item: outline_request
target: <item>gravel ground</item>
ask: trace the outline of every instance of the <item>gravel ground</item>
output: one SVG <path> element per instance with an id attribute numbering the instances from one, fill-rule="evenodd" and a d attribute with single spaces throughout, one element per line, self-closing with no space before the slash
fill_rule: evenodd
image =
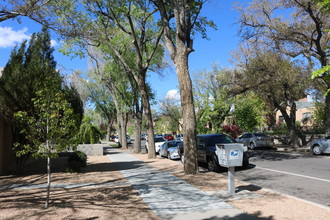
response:
<path id="1" fill-rule="evenodd" d="M 112 162 L 105 156 L 90 156 L 88 159 L 88 164 L 81 174 L 71 174 L 63 172 L 63 167 L 65 167 L 65 161 L 62 157 L 53 161 L 52 184 L 65 183 L 97 183 L 97 186 L 80 188 L 64 189 L 57 188 L 51 190 L 50 208 L 44 209 L 44 205 L 46 193 L 46 189 L 8 189 L 0 190 L 0 219 L 158 219 L 151 209 L 148 207 L 133 188 L 129 186 L 127 181 L 118 170 L 115 164 L 109 165 Z M 236 181 L 236 187 L 258 194 L 258 197 L 254 198 L 240 199 L 227 202 L 247 213 L 260 217 L 261 219 L 278 220 L 287 219 L 298 220 L 330 220 L 330 209 L 326 209 L 312 204 L 250 185 L 247 183 Z M 161 170 L 169 172 L 174 175 L 185 180 L 196 187 L 206 192 L 211 193 L 227 190 L 227 177 L 219 173 L 208 172 L 201 170 L 197 175 L 184 175 L 183 170 L 183 165 L 178 161 L 173 161 L 161 158 L 153 159 L 148 159 L 146 154 L 131 154 L 134 156 L 146 162 L 150 165 Z M 38 163 L 28 166 L 24 174 L 20 176 L 0 176 L 0 185 L 9 184 L 39 184 L 46 183 L 47 179 L 45 173 L 45 165 L 44 161 L 38 161 Z M 111 187 L 103 185 L 108 183 L 112 183 Z"/>

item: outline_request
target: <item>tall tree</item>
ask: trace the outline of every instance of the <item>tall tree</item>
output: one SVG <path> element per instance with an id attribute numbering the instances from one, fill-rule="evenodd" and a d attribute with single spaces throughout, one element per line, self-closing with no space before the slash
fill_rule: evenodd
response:
<path id="1" fill-rule="evenodd" d="M 305 97 L 309 84 L 308 78 L 309 80 L 308 72 L 303 70 L 301 66 L 293 63 L 289 58 L 286 58 L 279 54 L 272 51 L 270 51 L 263 53 L 259 53 L 259 51 L 267 51 L 265 48 L 259 49 L 254 48 L 245 55 L 246 59 L 242 60 L 239 67 L 240 70 L 235 73 L 235 87 L 236 93 L 241 93 L 249 91 L 252 91 L 259 95 L 263 99 L 265 103 L 271 103 L 275 108 L 281 112 L 287 125 L 292 147 L 297 148 L 299 145 L 298 136 L 296 126 L 296 110 L 297 110 L 295 101 Z M 240 49 L 240 58 L 242 55 L 243 49 Z"/>
<path id="2" fill-rule="evenodd" d="M 258 1 L 254 0 L 247 8 L 239 7 L 241 30 L 241 36 L 245 39 L 256 42 L 265 44 L 272 48 L 274 48 L 291 57 L 298 59 L 302 57 L 306 58 L 310 72 L 314 69 L 327 66 L 329 65 L 328 47 L 330 40 L 330 36 L 326 31 L 330 26 L 330 14 L 322 10 L 315 1 L 309 0 L 268 0 Z M 325 101 L 326 105 L 325 109 L 326 115 L 325 120 L 326 134 L 330 136 L 330 97 L 328 94 Z M 327 71 L 318 76 L 326 86 L 330 90 L 330 83 L 327 79 L 330 73 Z M 292 14 L 287 14 L 289 10 Z"/>
<path id="3" fill-rule="evenodd" d="M 166 117 L 168 121 L 167 122 L 169 126 L 170 131 L 172 132 L 176 132 L 176 133 L 181 131 L 183 126 L 182 119 L 182 114 L 181 107 L 179 101 L 174 98 L 170 97 L 166 97 L 166 98 L 160 101 L 160 107 L 161 115 Z"/>
<path id="4" fill-rule="evenodd" d="M 182 112 L 184 124 L 183 125 L 185 155 L 184 168 L 185 173 L 190 174 L 195 174 L 198 170 L 196 146 L 196 118 L 193 98 L 191 77 L 189 73 L 188 60 L 189 54 L 194 51 L 193 46 L 193 36 L 195 32 L 201 32 L 202 36 L 206 38 L 206 31 L 205 27 L 209 25 L 214 27 L 213 22 L 207 21 L 207 19 L 199 14 L 206 0 L 175 0 L 171 1 L 153 0 L 153 1 L 160 12 L 163 28 L 164 26 L 164 37 L 166 46 L 169 50 L 170 56 L 175 66 L 180 88 Z M 176 22 L 171 22 L 173 17 Z"/>
<path id="5" fill-rule="evenodd" d="M 96 84 L 103 85 L 107 90 L 110 95 L 114 105 L 116 109 L 117 125 L 118 125 L 119 143 L 120 147 L 128 148 L 126 138 L 128 117 L 132 109 L 131 108 L 132 101 L 134 97 L 129 79 L 127 74 L 121 74 L 126 71 L 121 66 L 116 58 L 108 57 L 100 50 L 97 50 L 97 48 L 92 48 L 94 49 L 89 51 L 89 55 L 91 59 L 92 66 L 90 68 L 91 73 L 90 76 L 92 81 Z"/>
<path id="6" fill-rule="evenodd" d="M 193 87 L 194 85 L 194 98 L 195 104 L 197 111 L 197 128 L 199 133 L 221 132 L 222 128 L 222 125 L 225 119 L 229 114 L 233 101 L 232 97 L 228 95 L 228 91 L 231 80 L 230 78 L 232 70 L 228 69 L 221 68 L 215 64 L 212 66 L 212 70 L 208 71 L 204 70 L 204 71 L 197 72 L 194 76 Z"/>
<path id="7" fill-rule="evenodd" d="M 58 157 L 57 153 L 74 149 L 76 141 L 72 137 L 72 130 L 77 130 L 74 112 L 70 104 L 66 99 L 65 95 L 58 87 L 58 81 L 50 78 L 46 78 L 41 87 L 36 93 L 36 97 L 32 99 L 34 110 L 33 114 L 27 111 L 19 111 L 14 114 L 17 123 L 19 123 L 25 128 L 20 131 L 29 140 L 30 144 L 22 143 L 15 143 L 15 146 L 19 148 L 17 152 L 18 156 L 30 153 L 36 158 L 40 157 L 47 158 L 47 193 L 45 205 L 47 209 L 49 205 L 51 178 L 51 158 Z"/>
<path id="8" fill-rule="evenodd" d="M 24 111 L 33 114 L 35 109 L 34 104 L 32 101 L 36 97 L 36 93 L 46 78 L 51 78 L 56 81 L 58 85 L 58 89 L 63 91 L 67 100 L 71 104 L 75 114 L 75 119 L 77 123 L 77 127 L 79 127 L 83 112 L 81 100 L 79 96 L 73 88 L 64 84 L 62 78 L 56 68 L 56 63 L 52 55 L 53 49 L 51 46 L 49 32 L 44 28 L 42 33 L 33 34 L 27 47 L 27 41 L 23 42 L 19 48 L 15 48 L 12 52 L 10 58 L 3 71 L 3 75 L 0 79 L 0 109 L 4 116 L 15 124 L 14 113 L 20 111 Z M 25 141 L 28 142 L 23 136 L 19 134 L 20 127 L 17 127 L 14 137 L 16 141 L 21 143 Z"/>
<path id="9" fill-rule="evenodd" d="M 262 126 L 264 122 L 264 116 L 266 116 L 265 106 L 263 100 L 253 93 L 246 93 L 236 97 L 235 105 L 233 113 L 234 118 L 238 125 L 246 132 L 253 132 Z"/>

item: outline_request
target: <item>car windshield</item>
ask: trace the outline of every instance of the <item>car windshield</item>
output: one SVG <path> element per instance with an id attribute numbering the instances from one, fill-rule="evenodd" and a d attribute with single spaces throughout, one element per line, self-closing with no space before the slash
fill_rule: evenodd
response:
<path id="1" fill-rule="evenodd" d="M 155 142 L 164 142 L 164 139 L 162 138 L 155 138 Z"/>
<path id="2" fill-rule="evenodd" d="M 178 142 L 168 142 L 168 146 L 171 147 L 176 147 L 181 144 Z"/>
<path id="3" fill-rule="evenodd" d="M 228 136 L 224 135 L 218 135 L 220 136 L 215 136 L 209 139 L 208 139 L 206 144 L 209 146 L 217 144 L 228 143 L 233 143 L 233 142 Z"/>

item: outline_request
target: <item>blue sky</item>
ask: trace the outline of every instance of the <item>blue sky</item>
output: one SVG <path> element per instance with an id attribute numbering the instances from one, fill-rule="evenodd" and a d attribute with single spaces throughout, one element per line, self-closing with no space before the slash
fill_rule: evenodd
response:
<path id="1" fill-rule="evenodd" d="M 217 30 L 208 29 L 208 36 L 210 40 L 201 39 L 200 36 L 196 36 L 194 43 L 195 52 L 191 53 L 189 60 L 189 64 L 190 72 L 192 73 L 206 69 L 210 69 L 214 62 L 218 63 L 221 67 L 230 67 L 231 65 L 228 60 L 230 57 L 230 52 L 235 49 L 238 45 L 239 40 L 237 34 L 238 25 L 233 25 L 236 21 L 238 14 L 232 7 L 234 1 L 230 0 L 210 0 L 204 7 L 202 11 L 203 15 L 214 21 L 217 26 Z M 16 21 L 8 20 L 0 23 L 0 67 L 4 67 L 8 60 L 10 53 L 13 49 L 15 44 L 21 43 L 24 39 L 28 39 L 31 34 L 41 30 L 41 26 L 33 21 L 23 18 L 21 24 Z M 178 81 L 171 61 L 172 66 L 164 71 L 162 76 L 153 73 L 148 80 L 155 91 L 157 100 L 162 99 L 169 93 L 173 95 L 177 94 L 173 91 L 178 89 Z M 59 47 L 59 42 L 54 33 L 51 33 L 53 37 L 53 44 L 56 50 L 54 56 L 59 69 L 65 69 L 66 73 L 70 73 L 74 70 L 80 69 L 84 72 L 87 68 L 86 59 L 72 58 L 65 56 L 57 51 Z"/>

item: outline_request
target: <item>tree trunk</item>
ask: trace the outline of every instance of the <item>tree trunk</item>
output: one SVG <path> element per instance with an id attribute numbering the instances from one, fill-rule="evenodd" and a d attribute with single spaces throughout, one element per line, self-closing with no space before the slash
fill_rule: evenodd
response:
<path id="1" fill-rule="evenodd" d="M 143 108 L 145 110 L 146 124 L 148 136 L 148 157 L 149 159 L 154 158 L 156 158 L 155 146 L 154 135 L 153 123 L 152 118 L 150 105 L 149 100 L 148 90 L 147 86 L 145 82 L 145 78 L 141 76 L 143 75 L 143 74 L 144 73 L 140 74 L 137 83 L 138 81 L 138 85 L 140 89 L 141 87 L 141 92 Z"/>
<path id="2" fill-rule="evenodd" d="M 127 115 L 123 113 L 119 113 L 121 114 L 122 121 L 121 119 L 121 133 L 119 135 L 120 139 L 119 140 L 121 141 L 121 145 L 122 147 L 127 149 L 128 148 L 127 141 L 127 136 L 126 138 L 127 132 Z"/>
<path id="3" fill-rule="evenodd" d="M 107 127 L 106 142 L 110 142 L 111 134 L 111 129 L 113 124 L 113 120 L 108 120 Z"/>
<path id="4" fill-rule="evenodd" d="M 141 151 L 141 135 L 142 119 L 142 114 L 141 112 L 137 112 L 136 114 L 135 121 L 135 129 L 134 146 L 134 151 L 132 152 L 136 153 L 140 153 Z"/>
<path id="5" fill-rule="evenodd" d="M 289 133 L 290 143 L 291 147 L 295 149 L 301 146 L 298 138 L 298 135 L 296 127 L 296 106 L 294 102 L 292 103 L 290 107 L 290 117 L 287 113 L 283 108 L 280 108 L 280 110 L 287 125 L 288 133 Z"/>
<path id="6" fill-rule="evenodd" d="M 192 93 L 192 84 L 191 79 L 189 74 L 188 63 L 188 53 L 186 47 L 183 42 L 177 41 L 177 54 L 174 61 L 176 69 L 176 71 L 180 86 L 181 101 L 183 121 L 183 132 L 184 154 L 185 158 L 184 163 L 184 172 L 187 174 L 193 174 L 197 173 L 198 169 L 197 157 L 196 146 L 196 119 Z"/>
<path id="7" fill-rule="evenodd" d="M 49 205 L 50 190 L 51 180 L 51 170 L 50 168 L 51 164 L 50 157 L 47 157 L 47 172 L 48 176 L 47 185 L 47 193 L 45 205 L 45 209 L 47 209 Z"/>
<path id="8" fill-rule="evenodd" d="M 118 132 L 117 130 L 118 140 L 118 147 L 121 148 L 122 146 L 122 142 L 121 138 L 122 134 L 121 136 L 122 132 L 122 123 L 121 121 L 123 120 L 121 116 L 121 114 L 119 111 L 117 114 L 117 124 Z"/>

